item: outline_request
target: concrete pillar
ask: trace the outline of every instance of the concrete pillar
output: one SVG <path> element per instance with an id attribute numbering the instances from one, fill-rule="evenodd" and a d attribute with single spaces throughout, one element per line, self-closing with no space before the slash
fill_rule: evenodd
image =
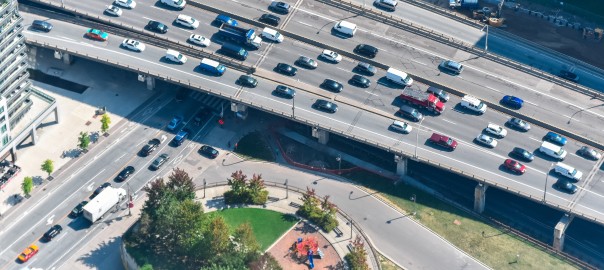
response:
<path id="1" fill-rule="evenodd" d="M 318 131 L 317 129 L 317 138 L 319 143 L 325 145 L 328 143 L 329 139 L 329 133 L 327 130 L 323 130 L 319 129 Z"/>
<path id="2" fill-rule="evenodd" d="M 65 52 L 62 55 L 62 59 L 64 64 L 69 65 L 71 65 L 73 61 L 73 57 L 69 54 Z"/>
<path id="3" fill-rule="evenodd" d="M 560 220 L 556 225 L 554 229 L 554 233 L 553 248 L 558 251 L 562 251 L 563 249 L 564 242 L 565 236 L 565 232 L 568 227 L 572 221 L 574 217 L 574 215 L 564 214 Z"/>
<path id="4" fill-rule="evenodd" d="M 58 105 L 54 110 L 54 114 L 56 123 L 58 124 L 60 121 L 60 119 L 58 109 Z"/>
<path id="5" fill-rule="evenodd" d="M 395 156 L 395 160 L 397 164 L 397 175 L 399 176 L 403 176 L 407 175 L 408 169 L 408 158 Z"/>
<path id="6" fill-rule="evenodd" d="M 36 56 L 37 58 L 37 47 L 35 46 L 28 46 L 28 55 L 27 53 L 28 58 L 28 62 L 32 68 L 36 69 L 37 65 Z"/>
<path id="7" fill-rule="evenodd" d="M 147 76 L 145 77 L 146 85 L 148 90 L 154 90 L 155 86 L 155 78 L 151 76 Z"/>
<path id="8" fill-rule="evenodd" d="M 475 187 L 474 202 L 474 211 L 478 213 L 482 213 L 484 210 L 486 202 L 486 191 L 488 187 L 488 185 L 481 183 L 477 183 L 479 184 Z"/>
<path id="9" fill-rule="evenodd" d="M 12 164 L 16 164 L 17 159 L 16 148 L 16 143 L 13 143 L 13 145 L 10 151 L 11 159 L 11 161 L 14 163 Z"/>
<path id="10" fill-rule="evenodd" d="M 38 139 L 37 136 L 36 128 L 35 126 L 31 128 L 30 135 L 32 140 L 32 144 L 35 145 L 36 145 Z"/>
<path id="11" fill-rule="evenodd" d="M 248 106 L 244 104 L 241 104 L 233 102 L 231 104 L 231 112 L 232 110 L 235 114 L 237 118 L 244 120 L 247 118 L 248 114 Z M 224 111 L 229 109 L 225 108 L 220 108 L 220 117 L 224 117 Z"/>

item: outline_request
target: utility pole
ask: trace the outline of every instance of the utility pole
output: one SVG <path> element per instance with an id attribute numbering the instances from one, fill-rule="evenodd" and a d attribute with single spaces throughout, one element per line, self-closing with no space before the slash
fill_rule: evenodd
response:
<path id="1" fill-rule="evenodd" d="M 285 183 L 286 193 L 286 199 L 288 199 L 288 179 L 286 179 L 284 185 Z"/>
<path id="2" fill-rule="evenodd" d="M 203 181 L 204 189 L 203 197 L 205 200 L 206 196 L 206 183 L 207 185 L 206 180 L 204 177 Z"/>
<path id="3" fill-rule="evenodd" d="M 489 26 L 488 24 L 484 24 L 486 25 L 480 30 L 483 31 L 486 27 L 486 31 L 485 46 L 485 54 L 488 50 L 488 42 L 489 30 Z"/>

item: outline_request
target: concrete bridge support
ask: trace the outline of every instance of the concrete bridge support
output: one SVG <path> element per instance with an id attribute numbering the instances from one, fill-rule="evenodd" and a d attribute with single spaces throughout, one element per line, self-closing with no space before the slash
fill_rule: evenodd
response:
<path id="1" fill-rule="evenodd" d="M 62 55 L 62 59 L 64 64 L 69 65 L 71 65 L 73 62 L 73 56 L 72 56 L 69 54 L 65 52 L 63 52 Z"/>
<path id="2" fill-rule="evenodd" d="M 154 77 L 150 76 L 146 76 L 145 78 L 146 86 L 148 90 L 154 90 L 156 84 L 155 79 Z"/>
<path id="3" fill-rule="evenodd" d="M 486 191 L 488 187 L 488 185 L 479 182 L 475 188 L 475 192 L 474 197 L 475 197 L 474 202 L 474 211 L 478 213 L 482 213 L 484 210 L 486 203 Z"/>
<path id="4" fill-rule="evenodd" d="M 395 154 L 394 159 L 397 165 L 397 175 L 402 177 L 408 174 L 408 158 L 396 155 Z"/>
<path id="5" fill-rule="evenodd" d="M 558 251 L 562 251 L 563 249 L 565 236 L 565 232 L 568 227 L 572 221 L 574 217 L 574 215 L 566 214 L 564 214 L 560 220 L 556 225 L 554 229 L 554 231 L 553 248 Z"/>
<path id="6" fill-rule="evenodd" d="M 244 120 L 247 118 L 248 114 L 248 106 L 244 104 L 241 104 L 233 102 L 231 104 L 231 111 L 233 111 L 234 112 L 236 117 L 240 119 Z M 220 118 L 224 117 L 224 112 L 221 112 Z"/>
<path id="7" fill-rule="evenodd" d="M 324 145 L 328 143 L 329 139 L 329 131 L 325 130 L 323 130 L 317 127 L 313 127 L 312 130 L 312 135 L 313 137 L 318 139 L 318 142 Z"/>

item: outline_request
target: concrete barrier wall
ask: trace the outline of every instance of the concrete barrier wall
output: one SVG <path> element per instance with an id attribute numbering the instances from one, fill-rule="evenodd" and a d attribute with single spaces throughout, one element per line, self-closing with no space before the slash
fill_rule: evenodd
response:
<path id="1" fill-rule="evenodd" d="M 121 243 L 120 246 L 120 255 L 124 269 L 129 270 L 138 270 L 141 268 L 140 267 L 134 259 L 128 252 L 123 241 L 122 241 L 120 236 Z"/>

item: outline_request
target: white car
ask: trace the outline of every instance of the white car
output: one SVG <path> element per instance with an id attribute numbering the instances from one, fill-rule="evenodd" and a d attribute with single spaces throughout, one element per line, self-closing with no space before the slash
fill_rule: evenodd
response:
<path id="1" fill-rule="evenodd" d="M 390 126 L 391 129 L 395 131 L 405 133 L 407 134 L 411 132 L 412 131 L 412 127 L 407 123 L 401 121 L 395 120 Z"/>
<path id="2" fill-rule="evenodd" d="M 487 135 L 481 134 L 476 137 L 476 141 L 480 144 L 487 146 L 491 148 L 495 148 L 497 146 L 498 142 L 497 140 Z"/>
<path id="3" fill-rule="evenodd" d="M 333 62 L 338 63 L 342 60 L 342 56 L 335 52 L 330 50 L 325 49 L 320 56 L 321 57 L 329 61 Z"/>
<path id="4" fill-rule="evenodd" d="M 199 21 L 191 17 L 191 16 L 181 14 L 176 18 L 175 22 L 178 24 L 182 25 L 182 26 L 194 29 L 198 28 L 199 24 Z"/>
<path id="5" fill-rule="evenodd" d="M 504 138 L 507 134 L 507 130 L 500 126 L 495 124 L 488 124 L 487 128 L 484 130 L 488 133 L 499 138 Z"/>
<path id="6" fill-rule="evenodd" d="M 210 39 L 207 38 L 203 36 L 196 34 L 192 34 L 189 38 L 188 40 L 193 43 L 198 45 L 206 47 L 210 46 L 211 42 Z"/>
<path id="7" fill-rule="evenodd" d="M 174 63 L 183 64 L 187 62 L 187 57 L 185 56 L 179 52 L 171 49 L 168 49 L 166 53 L 166 54 L 165 58 L 169 61 Z"/>
<path id="8" fill-rule="evenodd" d="M 108 5 L 105 11 L 105 12 L 110 15 L 118 17 L 122 15 L 122 11 L 119 7 L 112 5 Z"/>
<path id="9" fill-rule="evenodd" d="M 136 6 L 136 2 L 133 0 L 115 0 L 114 3 L 116 5 L 125 8 L 134 9 Z"/>
<path id="10" fill-rule="evenodd" d="M 143 52 L 144 51 L 146 47 L 145 44 L 142 43 L 136 40 L 130 39 L 126 39 L 122 42 L 122 46 L 127 49 L 133 51 L 139 52 Z"/>

